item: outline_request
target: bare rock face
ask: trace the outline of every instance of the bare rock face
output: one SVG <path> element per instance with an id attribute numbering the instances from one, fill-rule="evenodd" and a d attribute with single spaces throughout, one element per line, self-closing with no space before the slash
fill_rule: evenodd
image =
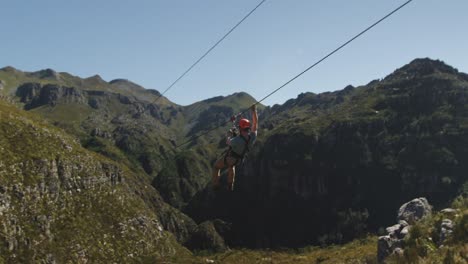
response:
<path id="1" fill-rule="evenodd" d="M 5 86 L 5 82 L 2 80 L 0 80 L 0 91 L 3 90 L 4 86 Z"/>
<path id="2" fill-rule="evenodd" d="M 412 224 L 421 219 L 432 214 L 432 208 L 429 204 L 426 198 L 417 198 L 415 199 L 402 205 L 399 210 L 397 219 L 400 220 L 404 220 L 409 223 Z"/>
<path id="3" fill-rule="evenodd" d="M 49 105 L 54 106 L 60 101 L 68 103 L 85 103 L 85 96 L 81 90 L 73 87 L 66 87 L 57 85 L 49 84 L 43 86 L 38 83 L 26 83 L 18 87 L 16 94 L 20 99 L 21 102 L 26 104 L 25 107 L 27 109 L 31 109 L 43 105 Z"/>

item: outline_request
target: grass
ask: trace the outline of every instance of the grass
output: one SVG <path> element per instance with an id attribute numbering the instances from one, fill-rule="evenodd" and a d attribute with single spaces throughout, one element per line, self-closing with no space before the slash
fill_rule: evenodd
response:
<path id="1" fill-rule="evenodd" d="M 212 263 L 237 264 L 248 264 L 252 263 L 265 264 L 280 264 L 296 263 L 300 264 L 319 263 L 327 264 L 352 263 L 358 264 L 363 263 L 377 263 L 376 255 L 377 249 L 377 238 L 370 236 L 369 237 L 351 242 L 344 245 L 336 245 L 323 248 L 317 247 L 308 247 L 295 250 L 291 249 L 285 250 L 261 250 L 235 249 L 222 253 L 211 255 L 204 252 L 200 252 L 195 256 L 195 260 L 186 263 L 210 263 L 210 261 L 215 261 Z"/>

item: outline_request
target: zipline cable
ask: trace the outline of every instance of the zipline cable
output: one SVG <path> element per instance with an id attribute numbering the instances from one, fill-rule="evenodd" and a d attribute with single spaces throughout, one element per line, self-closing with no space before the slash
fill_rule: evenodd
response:
<path id="1" fill-rule="evenodd" d="M 345 47 L 358 38 L 376 26 L 413 1 L 414 0 L 409 0 L 404 3 L 368 27 L 341 45 L 307 68 L 267 95 L 252 105 L 257 105 L 266 99 L 286 86 L 322 62 Z M 231 121 L 229 120 L 225 122 L 208 130 L 203 133 L 193 137 L 186 141 L 180 144 L 175 147 L 178 148 L 198 138 L 207 134 L 216 129 L 225 125 Z M 237 114 L 238 116 L 243 114 L 248 111 L 250 107 Z"/>
<path id="2" fill-rule="evenodd" d="M 233 27 L 221 38 L 212 46 L 197 60 L 170 85 L 153 101 L 150 105 L 154 104 L 167 92 L 186 75 L 200 62 L 213 50 L 225 39 L 238 27 L 249 17 L 263 4 L 267 1 L 266 0 L 262 0 Z M 142 112 L 146 111 L 146 107 Z"/>
<path id="3" fill-rule="evenodd" d="M 256 105 L 260 103 L 292 82 L 325 60 L 358 38 L 374 27 L 376 26 L 389 17 L 413 1 L 414 0 L 408 0 L 408 1 L 401 5 L 397 8 L 364 30 L 334 50 L 306 69 L 285 83 L 281 86 L 270 93 L 260 100 L 255 103 L 255 105 Z"/>

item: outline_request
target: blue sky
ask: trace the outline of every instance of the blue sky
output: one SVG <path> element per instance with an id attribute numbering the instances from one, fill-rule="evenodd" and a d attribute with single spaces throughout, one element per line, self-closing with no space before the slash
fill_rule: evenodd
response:
<path id="1" fill-rule="evenodd" d="M 148 0 L 143 1 L 105 0 L 46 0 L 36 1 L 17 0 L 1 2 L 0 67 L 9 65 L 21 70 L 32 71 L 47 68 L 68 72 L 83 77 L 99 74 L 107 81 L 117 78 L 126 78 L 146 87 L 162 91 L 229 29 L 257 4 L 260 0 L 168 0 L 164 1 Z M 183 105 L 211 97 L 244 91 L 260 99 L 336 47 L 405 1 L 401 0 L 333 0 L 323 1 L 301 0 L 269 0 L 261 7 L 191 72 L 165 95 L 171 100 Z M 385 76 L 415 58 L 424 57 L 440 59 L 464 72 L 468 72 L 468 15 L 468 0 L 414 0 L 411 4 L 364 36 L 268 99 L 264 103 L 270 105 L 283 102 L 303 92 L 318 92 L 338 90 L 349 84 L 360 85 Z"/>

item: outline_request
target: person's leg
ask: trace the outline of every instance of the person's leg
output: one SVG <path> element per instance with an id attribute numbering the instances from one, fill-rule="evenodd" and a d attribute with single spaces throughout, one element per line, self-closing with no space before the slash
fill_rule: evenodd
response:
<path id="1" fill-rule="evenodd" d="M 237 160 L 233 159 L 228 159 L 227 162 L 228 169 L 227 176 L 227 181 L 228 189 L 229 191 L 233 191 L 234 182 L 235 178 L 235 165 Z"/>
<path id="2" fill-rule="evenodd" d="M 212 180 L 213 188 L 215 188 L 219 187 L 220 177 L 220 170 L 224 168 L 225 166 L 224 157 L 221 157 L 215 162 L 213 170 Z"/>

